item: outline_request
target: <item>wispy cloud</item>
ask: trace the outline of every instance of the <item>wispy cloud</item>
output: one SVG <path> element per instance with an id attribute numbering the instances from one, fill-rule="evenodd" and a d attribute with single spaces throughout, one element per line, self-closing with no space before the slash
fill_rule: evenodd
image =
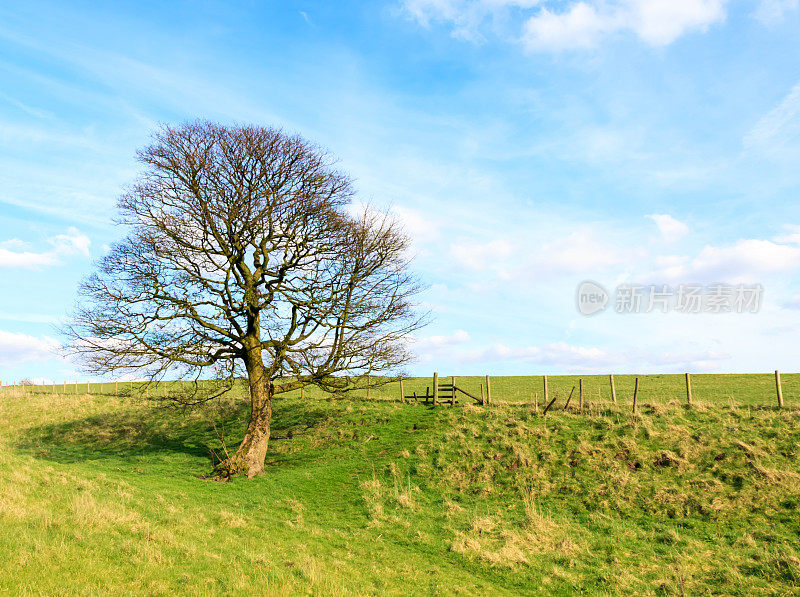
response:
<path id="1" fill-rule="evenodd" d="M 781 23 L 789 12 L 797 10 L 800 3 L 799 0 L 761 0 L 752 16 L 766 25 L 773 25 Z"/>
<path id="2" fill-rule="evenodd" d="M 0 99 L 17 108 L 26 114 L 39 119 L 52 119 L 54 115 L 50 111 L 41 109 L 31 106 L 12 97 L 5 93 L 0 92 Z"/>
<path id="3" fill-rule="evenodd" d="M 488 22 L 490 26 L 501 23 L 515 11 L 519 9 L 529 9 L 543 3 L 543 0 L 404 0 L 403 7 L 407 14 L 423 26 L 428 27 L 437 22 L 449 23 L 452 28 L 452 36 L 477 42 L 484 40 L 483 29 Z"/>
<path id="4" fill-rule="evenodd" d="M 37 313 L 13 313 L 0 311 L 0 320 L 10 321 L 24 323 L 49 324 L 61 324 L 62 318 L 52 315 Z"/>
<path id="5" fill-rule="evenodd" d="M 313 27 L 315 26 L 308 14 L 304 11 L 299 11 L 299 13 L 303 19 L 308 25 Z"/>
<path id="6" fill-rule="evenodd" d="M 454 244 L 450 246 L 450 256 L 456 264 L 469 269 L 479 271 L 490 267 L 495 268 L 499 266 L 502 270 L 505 261 L 515 253 L 515 247 L 505 239 L 496 239 L 483 244 L 474 243 Z"/>
<path id="7" fill-rule="evenodd" d="M 9 369 L 20 364 L 33 361 L 45 361 L 53 357 L 55 352 L 60 346 L 59 342 L 52 338 L 46 337 L 37 337 L 21 333 L 13 333 L 0 330 L 0 367 Z"/>
<path id="8" fill-rule="evenodd" d="M 61 264 L 64 258 L 77 255 L 89 257 L 90 239 L 75 228 L 70 228 L 66 234 L 61 234 L 51 237 L 47 241 L 51 248 L 45 251 L 39 251 L 29 250 L 30 244 L 17 239 L 10 239 L 0 243 L 0 267 L 13 268 L 24 268 L 33 269 Z"/>
<path id="9" fill-rule="evenodd" d="M 784 149 L 789 145 L 800 140 L 800 83 L 797 83 L 777 105 L 761 118 L 745 136 L 743 142 L 746 149 L 754 149 L 774 154 Z"/>

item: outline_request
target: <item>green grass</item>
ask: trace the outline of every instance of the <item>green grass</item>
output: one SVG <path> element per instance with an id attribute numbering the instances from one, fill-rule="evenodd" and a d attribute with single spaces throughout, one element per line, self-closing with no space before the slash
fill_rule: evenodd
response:
<path id="1" fill-rule="evenodd" d="M 783 376 L 787 409 L 774 410 L 774 380 L 768 376 L 694 376 L 696 408 L 684 409 L 682 376 L 642 376 L 639 414 L 629 414 L 633 377 L 617 377 L 618 407 L 609 404 L 606 376 L 585 377 L 585 414 L 558 409 L 574 378 L 550 378 L 551 393 L 562 397 L 546 418 L 537 413 L 531 395 L 541 391 L 541 378 L 492 378 L 496 407 L 437 407 L 392 402 L 398 391 L 392 384 L 371 392 L 371 400 L 355 397 L 333 400 L 315 393 L 278 397 L 266 475 L 222 484 L 204 478 L 211 469 L 211 451 L 221 452 L 220 434 L 235 446 L 246 414 L 241 400 L 229 399 L 196 412 L 168 408 L 130 397 L 40 392 L 0 398 L 0 592 L 48 594 L 169 593 L 214 594 L 616 594 L 795 594 L 800 583 L 800 466 L 796 447 L 800 438 L 800 411 L 795 406 L 800 375 Z M 406 380 L 406 393 L 430 385 L 430 379 Z M 456 378 L 469 390 L 483 378 Z"/>

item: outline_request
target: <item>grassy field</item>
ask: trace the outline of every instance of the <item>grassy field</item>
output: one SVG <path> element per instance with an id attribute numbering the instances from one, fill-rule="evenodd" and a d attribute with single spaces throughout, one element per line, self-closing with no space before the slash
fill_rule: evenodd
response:
<path id="1" fill-rule="evenodd" d="M 682 376 L 642 376 L 639 414 L 629 414 L 633 377 L 617 377 L 618 408 L 610 404 L 606 377 L 585 377 L 586 407 L 584 415 L 556 408 L 543 418 L 532 405 L 541 378 L 493 378 L 494 407 L 431 407 L 393 402 L 396 386 L 371 391 L 371 398 L 285 395 L 277 399 L 266 476 L 223 484 L 204 478 L 211 469 L 211 451 L 221 452 L 220 435 L 235 443 L 244 421 L 243 401 L 235 396 L 196 412 L 164 407 L 134 397 L 46 392 L 0 396 L 0 592 L 45 594 L 170 593 L 213 594 L 617 594 L 796 594 L 800 585 L 800 465 L 796 448 L 800 439 L 799 376 L 784 376 L 785 410 L 774 410 L 774 380 L 768 376 L 695 376 L 695 408 L 684 409 Z M 551 392 L 565 395 L 576 381 L 572 378 L 551 378 Z M 406 394 L 430 385 L 428 378 L 406 381 Z M 478 377 L 456 380 L 469 389 L 480 382 Z"/>
<path id="2" fill-rule="evenodd" d="M 692 374 L 693 401 L 703 404 L 735 406 L 771 406 L 776 404 L 776 391 L 774 374 Z M 685 401 L 686 395 L 684 374 L 657 374 L 653 375 L 615 375 L 615 384 L 619 406 L 631 403 L 636 376 L 640 379 L 639 399 L 644 402 L 663 405 Z M 146 390 L 144 384 L 134 382 L 74 383 L 43 386 L 30 386 L 24 390 L 26 394 L 60 394 L 78 396 L 89 394 L 118 395 L 158 398 L 175 390 L 188 387 L 190 383 L 169 381 L 153 384 Z M 492 395 L 496 403 L 532 403 L 543 400 L 543 381 L 541 376 L 503 376 L 491 378 Z M 549 398 L 557 396 L 562 403 L 574 386 L 577 390 L 579 379 L 583 380 L 585 396 L 598 404 L 612 401 L 608 375 L 583 375 L 579 376 L 552 376 L 548 378 Z M 800 374 L 785 374 L 781 375 L 784 398 L 787 404 L 794 402 L 800 407 Z M 409 396 L 416 392 L 420 397 L 432 389 L 432 377 L 417 377 L 404 379 L 404 393 Z M 399 382 L 390 382 L 370 390 L 369 398 L 397 400 L 401 394 Z M 478 397 L 481 393 L 481 386 L 485 386 L 485 376 L 460 376 L 455 378 L 457 385 Z M 314 388 L 306 388 L 303 395 L 313 398 L 326 398 L 330 396 Z M 0 395 L 20 395 L 23 390 L 18 386 L 0 388 Z M 216 382 L 204 381 L 203 389 L 211 391 Z M 449 383 L 451 376 L 441 375 L 440 383 Z M 286 397 L 300 397 L 300 391 L 294 391 Z M 357 397 L 368 397 L 362 390 Z"/>

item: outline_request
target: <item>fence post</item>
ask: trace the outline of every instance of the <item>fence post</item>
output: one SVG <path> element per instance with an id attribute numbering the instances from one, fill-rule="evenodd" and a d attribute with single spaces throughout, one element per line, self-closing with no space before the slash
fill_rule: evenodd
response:
<path id="1" fill-rule="evenodd" d="M 437 403 L 438 399 L 438 372 L 434 372 L 433 377 L 433 401 L 434 407 Z"/>
<path id="2" fill-rule="evenodd" d="M 783 408 L 784 404 L 781 383 L 780 372 L 777 370 L 775 370 L 775 378 L 777 395 L 778 403 L 778 408 Z"/>
<path id="3" fill-rule="evenodd" d="M 632 412 L 636 414 L 637 402 L 637 398 L 639 386 L 639 377 L 635 378 L 635 385 L 633 397 L 633 401 Z"/>
<path id="4" fill-rule="evenodd" d="M 481 401 L 481 405 L 485 405 L 487 403 L 485 402 L 484 389 L 483 384 L 480 384 L 480 391 Z"/>
<path id="5" fill-rule="evenodd" d="M 583 412 L 583 389 L 582 378 L 579 378 L 579 410 L 582 415 Z"/>
<path id="6" fill-rule="evenodd" d="M 615 387 L 614 375 L 610 374 L 609 376 L 610 380 L 610 386 L 611 390 L 612 400 L 615 405 L 617 404 L 617 399 Z"/>
<path id="7" fill-rule="evenodd" d="M 546 416 L 548 412 L 553 405 L 557 399 L 556 395 L 545 407 L 542 414 L 544 416 Z M 574 386 L 573 389 L 574 391 Z"/>
<path id="8" fill-rule="evenodd" d="M 400 399 L 401 403 L 405 403 L 404 382 L 402 377 L 400 377 Z"/>
<path id="9" fill-rule="evenodd" d="M 691 378 L 690 373 L 687 372 L 685 375 L 686 390 L 687 398 L 687 406 L 691 407 L 692 401 L 692 397 Z"/>
<path id="10" fill-rule="evenodd" d="M 547 404 L 549 399 L 548 396 L 548 382 L 547 375 L 543 375 L 543 389 L 544 403 Z"/>
<path id="11" fill-rule="evenodd" d="M 485 378 L 486 386 L 486 391 L 487 405 L 491 405 L 492 403 L 491 389 L 490 382 L 490 376 L 486 374 Z"/>

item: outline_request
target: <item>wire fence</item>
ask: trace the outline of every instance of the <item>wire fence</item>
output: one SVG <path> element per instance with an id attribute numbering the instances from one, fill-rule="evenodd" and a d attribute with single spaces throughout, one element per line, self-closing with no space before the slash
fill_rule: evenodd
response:
<path id="1" fill-rule="evenodd" d="M 690 374 L 514 376 L 438 376 L 438 384 L 452 384 L 475 397 L 483 397 L 492 404 L 545 404 L 554 398 L 563 405 L 571 391 L 576 405 L 581 397 L 587 402 L 632 405 L 634 393 L 639 404 L 667 405 L 673 403 L 738 406 L 792 406 L 800 396 L 800 373 L 782 374 L 777 372 L 766 374 Z M 124 397 L 165 398 L 191 390 L 209 394 L 220 391 L 225 385 L 221 380 L 200 380 L 196 381 L 66 381 L 59 383 L 33 383 L 25 381 L 9 385 L 0 383 L 0 397 L 35 395 L 72 395 L 76 396 L 99 395 Z M 389 378 L 376 376 L 369 379 L 369 387 L 350 390 L 334 396 L 312 385 L 277 396 L 313 399 L 350 396 L 363 399 L 401 401 L 430 401 L 434 393 L 434 377 Z M 233 394 L 247 393 L 246 380 L 236 380 L 231 388 Z M 472 399 L 465 394 L 458 394 L 458 402 L 473 403 Z"/>

